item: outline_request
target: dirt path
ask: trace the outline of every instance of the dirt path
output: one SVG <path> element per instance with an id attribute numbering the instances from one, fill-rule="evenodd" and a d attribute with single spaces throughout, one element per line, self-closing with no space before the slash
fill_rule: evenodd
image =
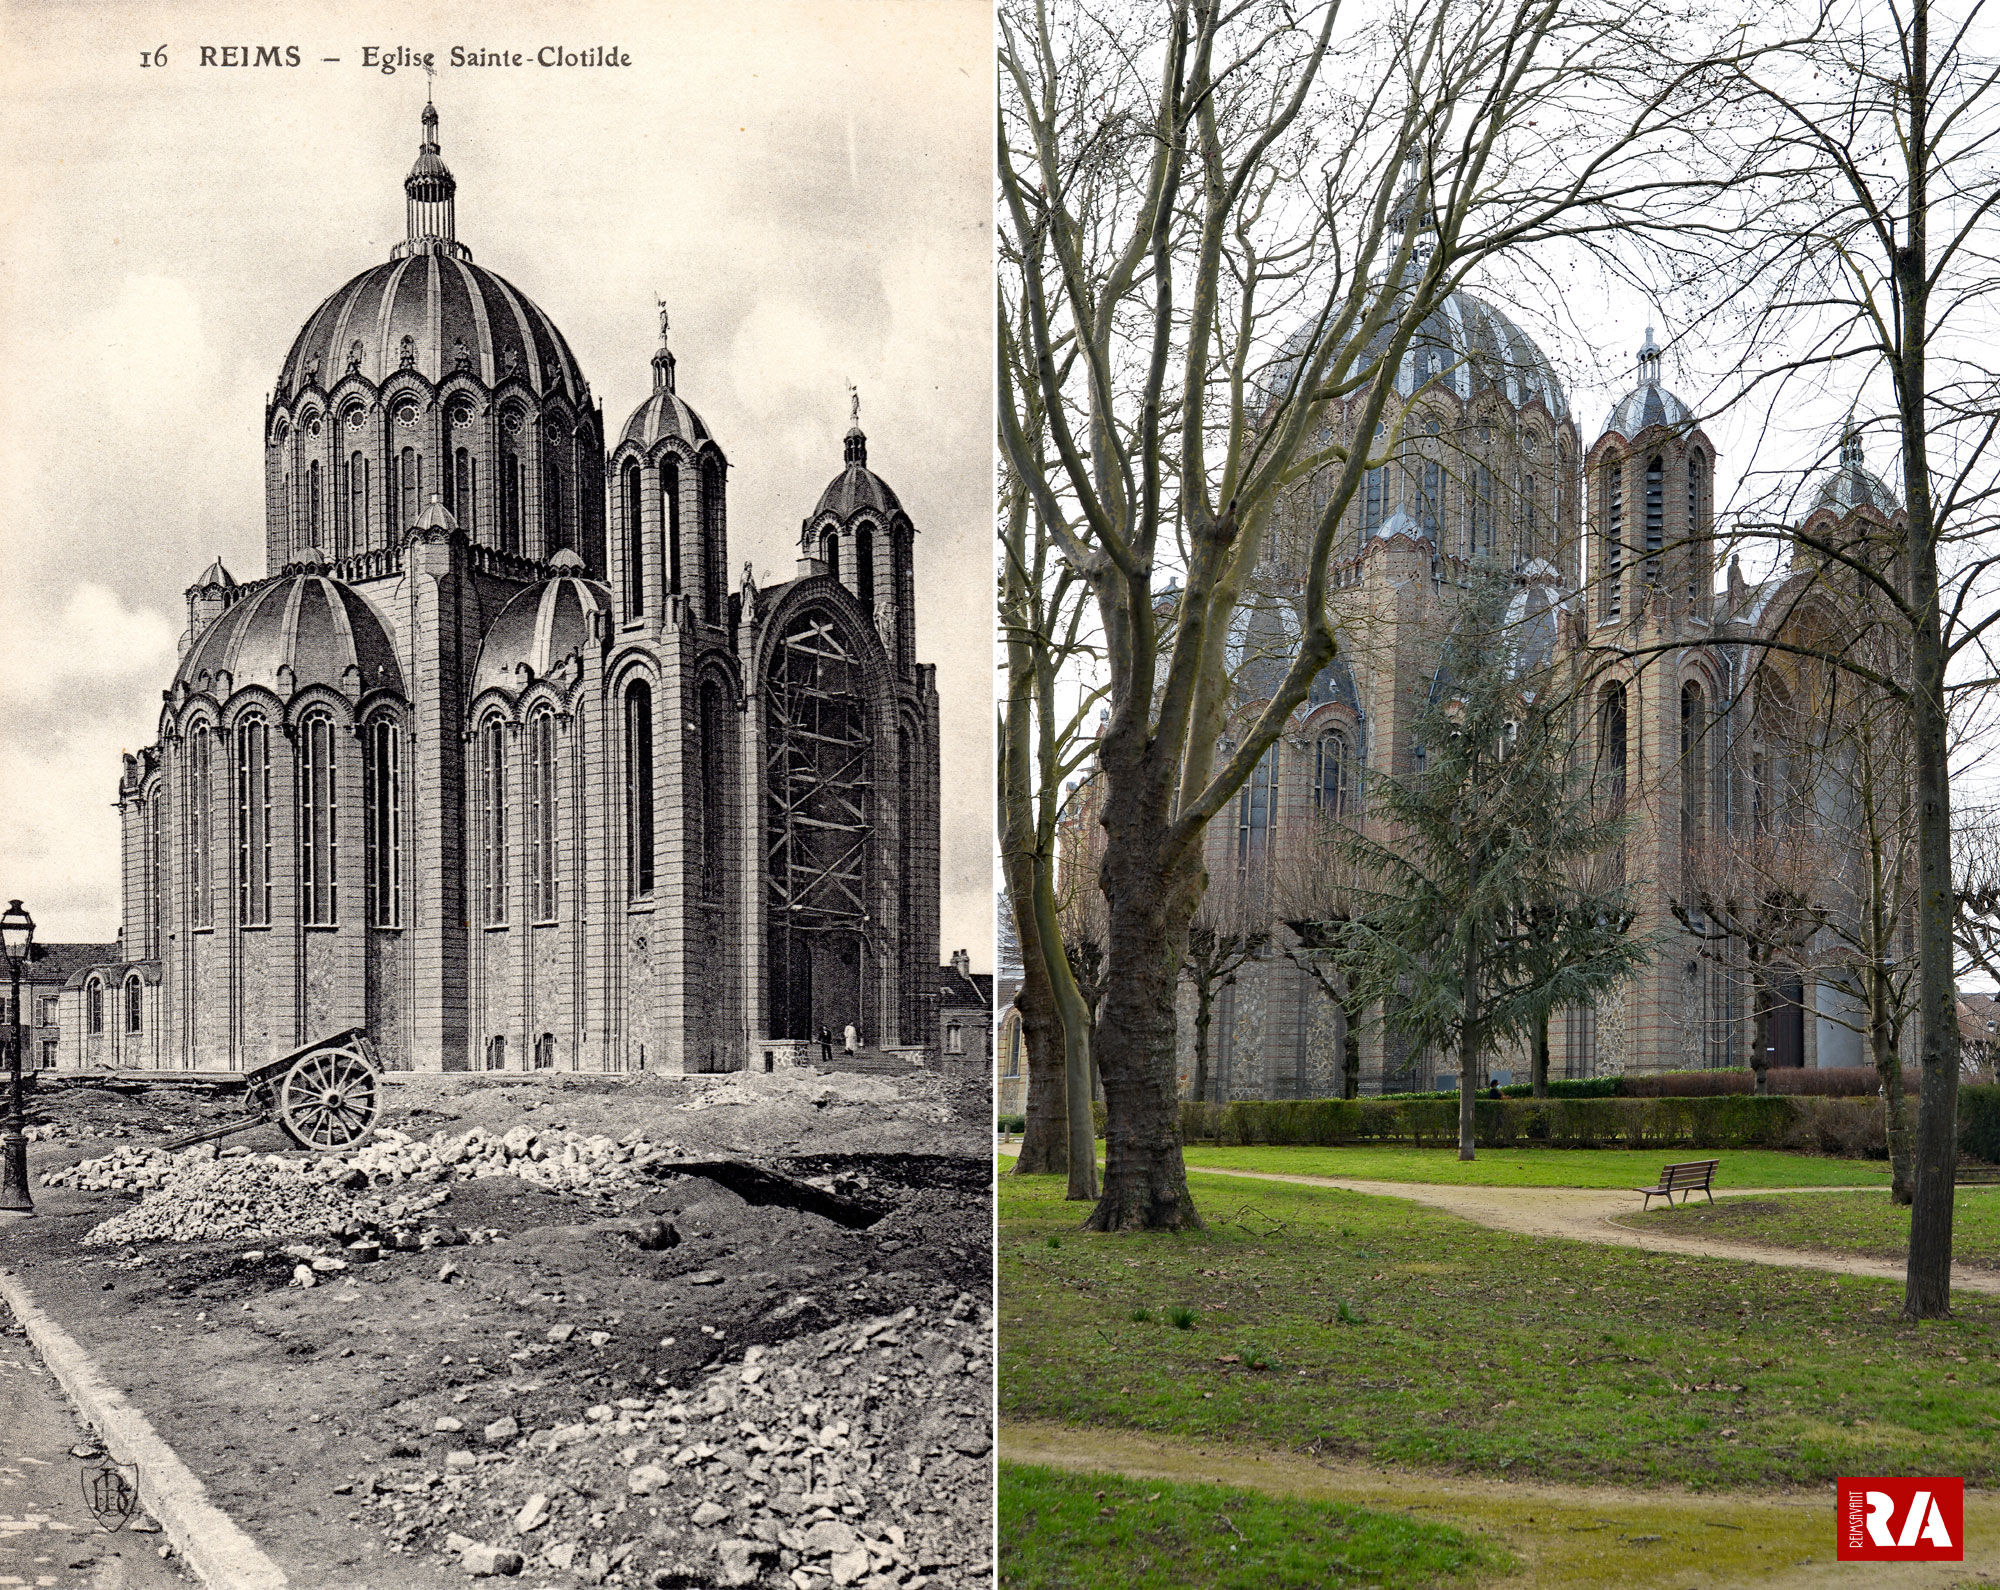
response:
<path id="1" fill-rule="evenodd" d="M 1636 1212 L 1630 1201 L 1635 1194 L 1612 1189 L 1506 1188 L 1361 1180 L 1190 1166 L 1190 1172 L 1333 1188 L 1371 1195 L 1400 1198 L 1445 1211 L 1495 1229 L 1655 1251 L 1749 1262 L 1785 1268 L 1802 1268 L 1902 1282 L 1906 1274 L 1901 1262 L 1860 1257 L 1845 1257 L 1779 1246 L 1666 1235 L 1620 1225 L 1614 1217 Z M 2000 1296 L 2000 1274 L 1954 1264 L 1952 1279 L 1954 1289 Z M 1778 1196 L 1792 1192 L 1856 1191 L 1873 1189 L 1814 1187 L 1779 1189 L 1737 1189 L 1719 1196 Z"/>
<path id="2" fill-rule="evenodd" d="M 1571 1486 L 1430 1475 L 1236 1446 L 1212 1446 L 1056 1425 L 1009 1423 L 1000 1430 L 1002 1461 L 1040 1464 L 1072 1471 L 1233 1485 L 1275 1494 L 1409 1512 L 1497 1539 L 1522 1560 L 1526 1575 L 1490 1581 L 1520 1590 L 1719 1590 L 1750 1585 L 1762 1590 L 1813 1590 L 1833 1584 L 1884 1590 L 1938 1590 L 2000 1583 L 2000 1493 L 1966 1492 L 1966 1551 L 1962 1564 L 1840 1566 L 1834 1559 L 1832 1495 L 1827 1491 L 1724 1493 Z"/>

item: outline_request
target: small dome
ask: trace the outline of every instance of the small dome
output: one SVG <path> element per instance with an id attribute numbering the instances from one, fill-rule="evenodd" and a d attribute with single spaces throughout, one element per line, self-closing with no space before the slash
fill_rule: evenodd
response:
<path id="1" fill-rule="evenodd" d="M 827 486 L 811 516 L 815 520 L 828 513 L 842 521 L 864 509 L 872 509 L 886 517 L 903 513 L 901 504 L 892 488 L 867 466 L 866 440 L 857 423 L 846 435 L 844 469 Z"/>
<path id="2" fill-rule="evenodd" d="M 237 582 L 217 556 L 190 589 L 195 590 L 217 589 L 232 590 L 236 588 Z"/>
<path id="3" fill-rule="evenodd" d="M 713 438 L 702 418 L 669 385 L 656 388 L 634 412 L 624 427 L 620 443 L 630 442 L 647 451 L 662 440 L 677 439 L 695 448 Z"/>
<path id="4" fill-rule="evenodd" d="M 492 688 L 515 694 L 531 679 L 545 677 L 572 655 L 579 654 L 591 639 L 591 615 L 610 611 L 608 588 L 593 581 L 565 574 L 524 589 L 507 603 L 485 636 L 474 672 L 473 694 Z"/>
<path id="5" fill-rule="evenodd" d="M 423 530 L 437 530 L 451 532 L 459 530 L 459 523 L 452 511 L 443 504 L 439 494 L 433 493 L 412 528 Z"/>
<path id="6" fill-rule="evenodd" d="M 1639 353 L 1639 385 L 1613 406 L 1601 434 L 1616 433 L 1630 440 L 1651 426 L 1690 427 L 1694 422 L 1694 416 L 1684 403 L 1661 384 L 1661 351 L 1654 341 L 1653 327 L 1647 327 L 1645 343 Z"/>
<path id="7" fill-rule="evenodd" d="M 1843 517 L 1857 508 L 1869 508 L 1887 517 L 1899 511 L 1901 505 L 1895 494 L 1881 479 L 1866 468 L 1864 451 L 1859 434 L 1850 428 L 1843 437 L 1838 466 L 1822 477 L 1808 509 L 1809 513 L 1830 510 Z"/>
<path id="8" fill-rule="evenodd" d="M 344 583 L 317 573 L 297 573 L 270 580 L 253 589 L 212 623 L 183 659 L 176 681 L 196 691 L 214 690 L 217 674 L 228 673 L 231 691 L 256 684 L 283 696 L 318 683 L 354 696 L 379 688 L 403 691 L 403 677 L 388 631 L 367 601 Z"/>

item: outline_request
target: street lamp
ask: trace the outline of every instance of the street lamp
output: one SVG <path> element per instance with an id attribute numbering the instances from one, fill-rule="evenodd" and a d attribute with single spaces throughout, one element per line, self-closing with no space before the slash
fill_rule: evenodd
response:
<path id="1" fill-rule="evenodd" d="M 13 1027 L 10 1058 L 11 1098 L 5 1134 L 0 1134 L 0 1213 L 32 1216 L 35 1212 L 28 1181 L 22 1071 L 25 1042 L 21 1003 L 21 976 L 33 942 L 35 923 L 17 898 L 0 915 L 0 946 L 4 951 L 10 971 Z"/>

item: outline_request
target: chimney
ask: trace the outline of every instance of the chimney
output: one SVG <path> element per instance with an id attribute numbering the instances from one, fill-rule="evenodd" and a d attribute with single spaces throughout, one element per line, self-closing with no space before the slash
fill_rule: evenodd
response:
<path id="1" fill-rule="evenodd" d="M 951 959 L 952 968 L 962 977 L 969 979 L 970 975 L 970 965 L 969 952 L 963 948 L 954 952 Z"/>

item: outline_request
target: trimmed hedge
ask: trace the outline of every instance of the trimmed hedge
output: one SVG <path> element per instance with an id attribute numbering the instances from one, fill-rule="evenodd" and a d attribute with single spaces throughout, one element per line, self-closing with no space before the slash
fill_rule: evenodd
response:
<path id="1" fill-rule="evenodd" d="M 1989 1162 L 2000 1163 L 2000 1084 L 1962 1085 L 1959 1090 L 1958 1107 L 1959 1143 L 1964 1152 Z"/>

